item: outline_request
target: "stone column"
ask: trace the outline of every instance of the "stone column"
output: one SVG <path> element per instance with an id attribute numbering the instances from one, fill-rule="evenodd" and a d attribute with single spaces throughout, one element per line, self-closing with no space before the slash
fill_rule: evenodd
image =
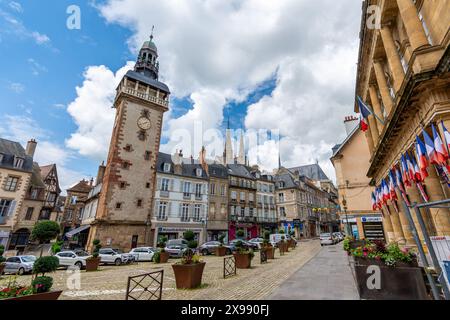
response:
<path id="1" fill-rule="evenodd" d="M 384 214 L 383 221 L 383 225 L 385 230 L 386 240 L 387 243 L 393 242 L 395 241 L 395 237 L 392 224 L 389 213 L 388 213 L 386 209 L 383 209 Z"/>
<path id="2" fill-rule="evenodd" d="M 370 85 L 369 88 L 369 92 L 374 112 L 380 119 L 384 120 L 384 116 L 382 112 L 381 105 L 377 93 L 377 89 L 374 85 Z M 384 128 L 382 123 L 377 119 L 375 119 L 376 121 L 379 133 L 381 134 Z"/>
<path id="3" fill-rule="evenodd" d="M 373 115 L 370 115 L 368 118 L 369 126 L 371 133 L 374 146 L 375 148 L 378 144 L 379 139 L 379 135 L 378 128 L 376 122 L 377 121 Z"/>
<path id="4" fill-rule="evenodd" d="M 381 28 L 380 32 L 384 47 L 387 59 L 392 75 L 394 83 L 393 86 L 396 93 L 398 92 L 403 82 L 405 76 L 397 48 L 396 48 L 390 27 L 385 25 Z"/>
<path id="5" fill-rule="evenodd" d="M 388 118 L 389 116 L 391 111 L 393 107 L 393 103 L 391 95 L 390 96 L 388 85 L 385 76 L 384 72 L 383 67 L 380 61 L 374 61 L 374 69 L 378 85 L 378 87 L 380 91 L 383 103 L 385 107 L 387 115 Z"/>
<path id="6" fill-rule="evenodd" d="M 416 244 L 413 237 L 409 223 L 409 221 L 404 210 L 403 206 L 401 202 L 402 200 L 398 201 L 397 201 L 399 212 L 399 218 L 402 230 L 404 235 L 405 241 L 405 245 L 409 247 L 416 246 Z M 400 193 L 396 191 L 396 192 L 398 199 L 401 199 L 401 195 Z"/>
<path id="7" fill-rule="evenodd" d="M 434 166 L 430 166 L 428 171 L 429 175 L 425 180 L 426 190 L 430 199 L 430 202 L 432 202 L 446 199 L 442 187 L 440 178 L 435 170 Z M 437 208 L 430 208 L 431 217 L 438 236 L 446 235 L 450 235 L 450 213 L 449 209 Z"/>
<path id="8" fill-rule="evenodd" d="M 373 153 L 374 148 L 374 144 L 371 132 L 370 125 L 369 128 L 365 133 L 365 134 L 367 141 L 370 153 L 371 156 Z"/>
<path id="9" fill-rule="evenodd" d="M 401 17 L 403 22 L 411 44 L 413 51 L 422 46 L 429 44 L 424 30 L 421 22 L 419 18 L 417 8 L 412 0 L 397 0 L 397 3 Z"/>
<path id="10" fill-rule="evenodd" d="M 393 228 L 395 241 L 402 245 L 404 245 L 406 242 L 399 216 L 399 214 L 397 213 L 392 205 L 388 205 L 391 213 L 390 217 Z"/>

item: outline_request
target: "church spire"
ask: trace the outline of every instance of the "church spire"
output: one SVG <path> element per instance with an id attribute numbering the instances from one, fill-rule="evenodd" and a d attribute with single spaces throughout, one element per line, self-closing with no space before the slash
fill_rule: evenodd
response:
<path id="1" fill-rule="evenodd" d="M 246 164 L 245 157 L 245 153 L 244 140 L 243 131 L 241 128 L 240 143 L 238 159 L 238 163 L 241 164 L 245 165 Z"/>
<path id="2" fill-rule="evenodd" d="M 158 80 L 159 74 L 159 62 L 157 61 L 158 57 L 158 53 L 156 45 L 153 41 L 154 35 L 154 27 L 153 25 L 149 41 L 145 41 L 139 53 L 138 59 L 134 69 L 135 71 L 155 80 Z"/>

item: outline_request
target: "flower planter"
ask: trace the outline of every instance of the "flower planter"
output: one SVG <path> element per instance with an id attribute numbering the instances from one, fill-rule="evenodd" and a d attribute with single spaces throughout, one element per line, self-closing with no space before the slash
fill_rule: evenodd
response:
<path id="1" fill-rule="evenodd" d="M 93 258 L 91 259 L 86 259 L 86 272 L 88 272 L 97 271 L 101 260 L 100 258 Z"/>
<path id="2" fill-rule="evenodd" d="M 217 256 L 221 257 L 226 255 L 226 252 L 227 248 L 225 247 L 217 247 L 216 250 L 216 256 Z"/>
<path id="3" fill-rule="evenodd" d="M 274 254 L 275 250 L 272 246 L 268 246 L 262 249 L 265 250 L 267 255 L 267 259 L 274 259 Z"/>
<path id="4" fill-rule="evenodd" d="M 62 292 L 63 291 L 52 291 L 50 292 L 42 293 L 17 297 L 5 299 L 4 299 L 0 301 L 16 300 L 20 300 L 27 301 L 25 300 L 32 301 L 30 300 L 41 301 L 45 301 L 45 300 L 49 301 L 54 300 L 58 300 Z"/>
<path id="5" fill-rule="evenodd" d="M 361 257 L 354 257 L 354 260 L 356 265 L 365 266 L 374 265 L 390 267 L 385 264 L 385 262 L 381 260 L 365 258 Z M 418 267 L 418 263 L 417 260 L 413 260 L 411 263 L 401 262 L 396 262 L 395 267 L 402 267 L 411 268 Z"/>
<path id="6" fill-rule="evenodd" d="M 354 266 L 358 289 L 361 299 L 372 300 L 429 300 L 421 268 L 413 267 L 390 267 L 373 263 L 374 262 L 378 263 L 381 261 L 365 259 L 368 264 L 364 265 L 355 264 Z M 376 268 L 372 267 L 376 264 Z"/>
<path id="7" fill-rule="evenodd" d="M 175 275 L 176 285 L 177 289 L 191 289 L 199 287 L 201 285 L 204 268 L 206 263 L 204 262 L 200 262 L 202 263 L 190 264 L 181 265 L 183 264 L 173 264 L 172 267 Z"/>
<path id="8" fill-rule="evenodd" d="M 248 254 L 245 254 L 236 253 L 232 255 L 235 257 L 235 262 L 236 268 L 241 269 L 247 269 L 251 267 L 251 254 L 247 253 Z"/>
<path id="9" fill-rule="evenodd" d="M 5 268 L 5 264 L 0 264 L 0 277 L 2 275 Z"/>
<path id="10" fill-rule="evenodd" d="M 160 263 L 167 263 L 169 259 L 170 256 L 168 252 L 160 252 Z"/>

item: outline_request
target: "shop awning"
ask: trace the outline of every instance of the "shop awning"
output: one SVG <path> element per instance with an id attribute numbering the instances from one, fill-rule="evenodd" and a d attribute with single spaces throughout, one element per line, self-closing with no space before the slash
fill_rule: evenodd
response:
<path id="1" fill-rule="evenodd" d="M 75 235 L 81 233 L 81 232 L 90 228 L 90 225 L 83 225 L 85 226 L 81 226 L 66 233 L 65 235 L 67 238 L 71 238 Z"/>

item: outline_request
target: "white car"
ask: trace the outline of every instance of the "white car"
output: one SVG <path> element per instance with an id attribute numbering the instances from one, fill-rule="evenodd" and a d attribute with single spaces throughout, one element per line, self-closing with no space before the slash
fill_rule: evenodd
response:
<path id="1" fill-rule="evenodd" d="M 333 232 L 333 234 L 338 240 L 339 243 L 341 241 L 344 240 L 344 238 L 340 232 Z"/>
<path id="2" fill-rule="evenodd" d="M 128 253 L 133 256 L 134 256 L 136 261 L 152 261 L 153 259 L 153 254 L 158 250 L 152 247 L 139 247 L 133 249 Z"/>
<path id="3" fill-rule="evenodd" d="M 114 264 L 117 266 L 128 263 L 130 259 L 130 255 L 121 253 L 118 249 L 107 248 L 103 248 L 99 250 L 99 256 L 101 260 L 101 263 L 108 264 Z"/>
<path id="4" fill-rule="evenodd" d="M 6 259 L 4 271 L 5 273 L 22 275 L 26 273 L 30 273 L 32 272 L 34 263 L 36 259 L 36 257 L 32 256 L 14 256 L 16 257 L 11 257 Z"/>
<path id="5" fill-rule="evenodd" d="M 265 239 L 259 238 L 252 238 L 254 239 L 250 239 L 248 242 L 255 244 L 258 246 L 258 249 L 261 249 L 262 244 L 264 240 Z"/>
<path id="6" fill-rule="evenodd" d="M 87 253 L 87 252 L 80 250 L 78 251 L 64 251 L 60 252 L 55 255 L 59 260 L 59 265 L 63 267 L 68 267 L 75 266 L 79 268 L 80 270 L 84 267 L 86 266 L 86 259 L 92 256 Z"/>
<path id="7" fill-rule="evenodd" d="M 335 239 L 331 233 L 324 233 L 320 234 L 320 242 L 321 246 L 326 245 L 334 245 L 336 241 L 335 240 Z"/>
<path id="8" fill-rule="evenodd" d="M 271 234 L 270 237 L 270 243 L 271 243 L 273 247 L 278 247 L 278 243 L 283 239 L 287 241 L 291 239 L 290 235 L 286 234 Z"/>

